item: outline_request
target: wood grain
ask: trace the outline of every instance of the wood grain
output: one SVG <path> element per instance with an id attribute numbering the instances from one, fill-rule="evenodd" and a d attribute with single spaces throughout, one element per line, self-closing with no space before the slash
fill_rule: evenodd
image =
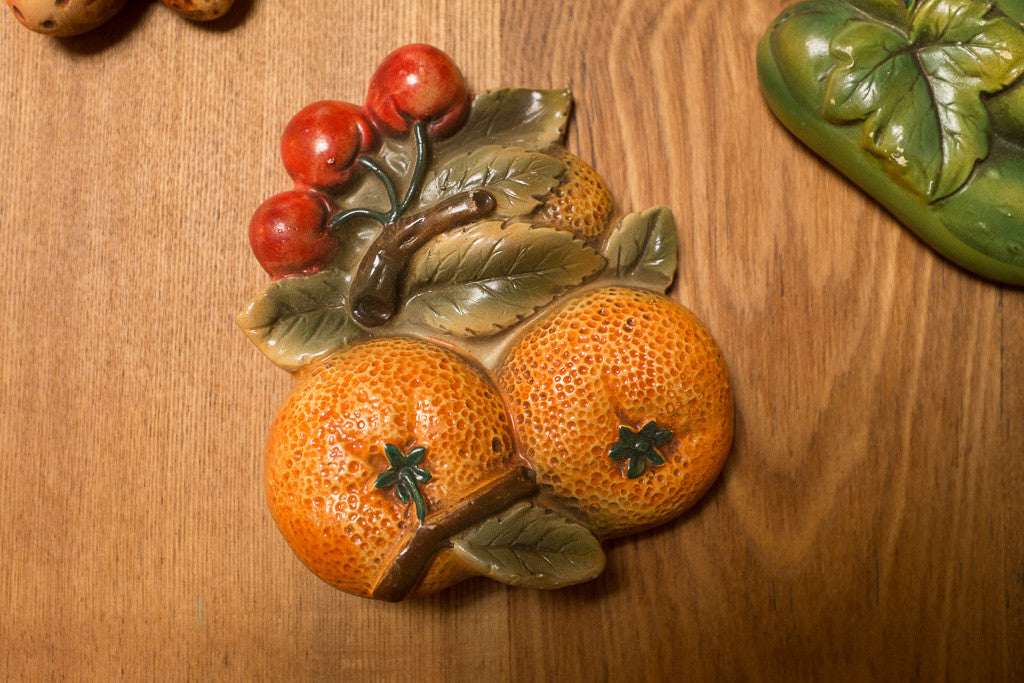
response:
<path id="1" fill-rule="evenodd" d="M 1021 680 L 1024 669 L 1024 292 L 984 282 L 943 261 L 781 129 L 759 95 L 754 66 L 755 42 L 786 1 L 637 0 L 333 2 L 329 0 L 238 0 L 230 16 L 209 28 L 186 23 L 158 3 L 137 0 L 97 34 L 59 41 L 28 33 L 7 13 L 0 22 L 0 245 L 7 260 L 0 283 L 0 678 L 354 680 L 866 680 L 889 679 Z M 320 583 L 293 558 L 266 512 L 261 482 L 262 439 L 290 383 L 235 328 L 232 317 L 266 281 L 245 242 L 247 217 L 262 198 L 288 186 L 275 149 L 282 126 L 299 106 L 326 97 L 359 102 L 374 64 L 393 46 L 429 41 L 451 53 L 478 90 L 506 85 L 574 88 L 577 108 L 567 144 L 595 165 L 626 210 L 671 205 L 680 225 L 681 271 L 672 293 L 708 323 L 730 360 L 737 396 L 738 433 L 727 471 L 702 504 L 671 526 L 610 544 L 608 572 L 589 585 L 537 594 L 478 579 L 426 600 L 393 605 L 351 598 Z"/>

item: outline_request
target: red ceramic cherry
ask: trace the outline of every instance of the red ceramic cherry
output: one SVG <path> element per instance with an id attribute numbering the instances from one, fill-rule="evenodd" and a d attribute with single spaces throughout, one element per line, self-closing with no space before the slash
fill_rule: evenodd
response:
<path id="1" fill-rule="evenodd" d="M 376 135 L 362 108 L 345 102 L 321 101 L 307 106 L 298 112 L 287 124 L 281 139 L 281 153 L 285 168 L 297 183 L 329 192 L 337 192 L 351 180 L 358 169 L 356 162 L 360 154 L 370 151 L 376 145 Z"/>
<path id="2" fill-rule="evenodd" d="M 332 260 L 339 248 L 336 238 L 325 230 L 329 209 L 324 199 L 316 194 L 300 190 L 291 190 L 272 196 L 259 206 L 252 217 L 249 228 L 250 243 L 254 253 L 263 267 L 275 280 L 292 275 L 307 275 L 317 272 Z"/>
<path id="3" fill-rule="evenodd" d="M 391 133 L 402 134 L 408 131 L 412 121 L 427 122 L 429 131 L 436 137 L 442 137 L 457 130 L 465 120 L 469 109 L 469 91 L 464 78 L 452 60 L 441 50 L 427 44 L 410 44 L 393 51 L 381 63 L 370 80 L 366 108 L 376 124 Z"/>

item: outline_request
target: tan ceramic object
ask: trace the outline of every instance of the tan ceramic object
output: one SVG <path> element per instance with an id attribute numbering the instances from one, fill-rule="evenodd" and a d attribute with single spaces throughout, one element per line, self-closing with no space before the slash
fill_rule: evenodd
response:
<path id="1" fill-rule="evenodd" d="M 25 26 L 35 32 L 60 37 L 79 35 L 97 28 L 113 17 L 125 5 L 125 0 L 6 0 L 17 19 Z M 224 15 L 231 7 L 235 0 L 163 0 L 164 4 L 186 19 L 201 22 L 214 20 Z"/>
<path id="2" fill-rule="evenodd" d="M 114 16 L 124 5 L 125 0 L 7 0 L 7 3 L 19 21 L 29 29 L 41 33 L 56 36 L 69 36 L 81 34 L 96 28 Z"/>
<path id="3" fill-rule="evenodd" d="M 163 0 L 164 4 L 169 7 L 181 16 L 192 21 L 208 21 L 216 19 L 224 15 L 230 8 L 235 0 Z"/>

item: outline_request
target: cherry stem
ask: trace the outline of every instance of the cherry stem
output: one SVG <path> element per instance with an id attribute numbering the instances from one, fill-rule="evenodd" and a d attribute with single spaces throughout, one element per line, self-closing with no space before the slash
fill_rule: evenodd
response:
<path id="1" fill-rule="evenodd" d="M 418 195 L 425 171 L 429 154 L 429 141 L 426 124 L 421 121 L 413 122 L 412 128 L 416 144 L 416 160 L 408 188 L 401 204 L 395 208 L 392 201 L 394 214 L 390 219 L 395 220 L 406 212 L 414 198 Z"/>
<path id="2" fill-rule="evenodd" d="M 326 230 L 333 231 L 346 221 L 358 217 L 364 217 L 372 219 L 381 224 L 386 224 L 388 219 L 386 214 L 363 208 L 359 208 L 346 211 L 336 215 L 328 222 Z"/>
<path id="3" fill-rule="evenodd" d="M 332 231 L 348 220 L 358 217 L 369 218 L 385 226 L 394 222 L 406 212 L 420 191 L 429 155 L 429 140 L 426 123 L 418 121 L 413 123 L 412 128 L 416 145 L 416 159 L 408 188 L 400 204 L 394 183 L 384 168 L 370 157 L 359 157 L 358 162 L 362 167 L 372 172 L 383 183 L 391 209 L 385 213 L 363 208 L 350 209 L 333 216 L 327 224 L 327 230 Z"/>
<path id="4" fill-rule="evenodd" d="M 486 190 L 474 190 L 457 194 L 418 213 L 400 218 L 397 222 L 386 225 L 384 230 L 369 247 L 358 266 L 351 283 L 350 292 L 351 312 L 354 320 L 365 327 L 377 327 L 389 321 L 397 311 L 401 279 L 412 255 L 433 237 L 488 216 L 496 210 L 496 199 Z"/>
<path id="5" fill-rule="evenodd" d="M 373 160 L 367 157 L 359 157 L 358 162 L 360 165 L 374 173 L 383 184 L 387 193 L 391 210 L 387 215 L 390 220 L 394 219 L 394 213 L 398 210 L 397 193 L 394 184 L 386 171 L 382 168 Z"/>

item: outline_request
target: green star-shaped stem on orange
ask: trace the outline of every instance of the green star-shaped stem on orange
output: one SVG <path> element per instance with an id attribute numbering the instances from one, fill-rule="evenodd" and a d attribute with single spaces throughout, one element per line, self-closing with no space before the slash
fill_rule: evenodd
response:
<path id="1" fill-rule="evenodd" d="M 669 442 L 673 437 L 672 432 L 666 429 L 660 429 L 655 421 L 649 421 L 640 431 L 636 432 L 626 426 L 619 426 L 619 441 L 612 446 L 608 454 L 615 461 L 630 460 L 627 469 L 627 478 L 638 478 L 646 469 L 648 464 L 655 466 L 662 465 L 666 462 L 654 448 Z"/>
<path id="2" fill-rule="evenodd" d="M 376 478 L 375 488 L 385 488 L 394 487 L 399 498 L 402 502 L 407 504 L 410 500 L 414 502 L 418 519 L 422 522 L 426 514 L 426 504 L 420 491 L 418 485 L 431 480 L 431 474 L 425 469 L 418 466 L 426 454 L 426 447 L 419 446 L 411 449 L 407 455 L 402 453 L 401 449 L 391 444 L 385 444 L 384 450 L 391 467 Z"/>

